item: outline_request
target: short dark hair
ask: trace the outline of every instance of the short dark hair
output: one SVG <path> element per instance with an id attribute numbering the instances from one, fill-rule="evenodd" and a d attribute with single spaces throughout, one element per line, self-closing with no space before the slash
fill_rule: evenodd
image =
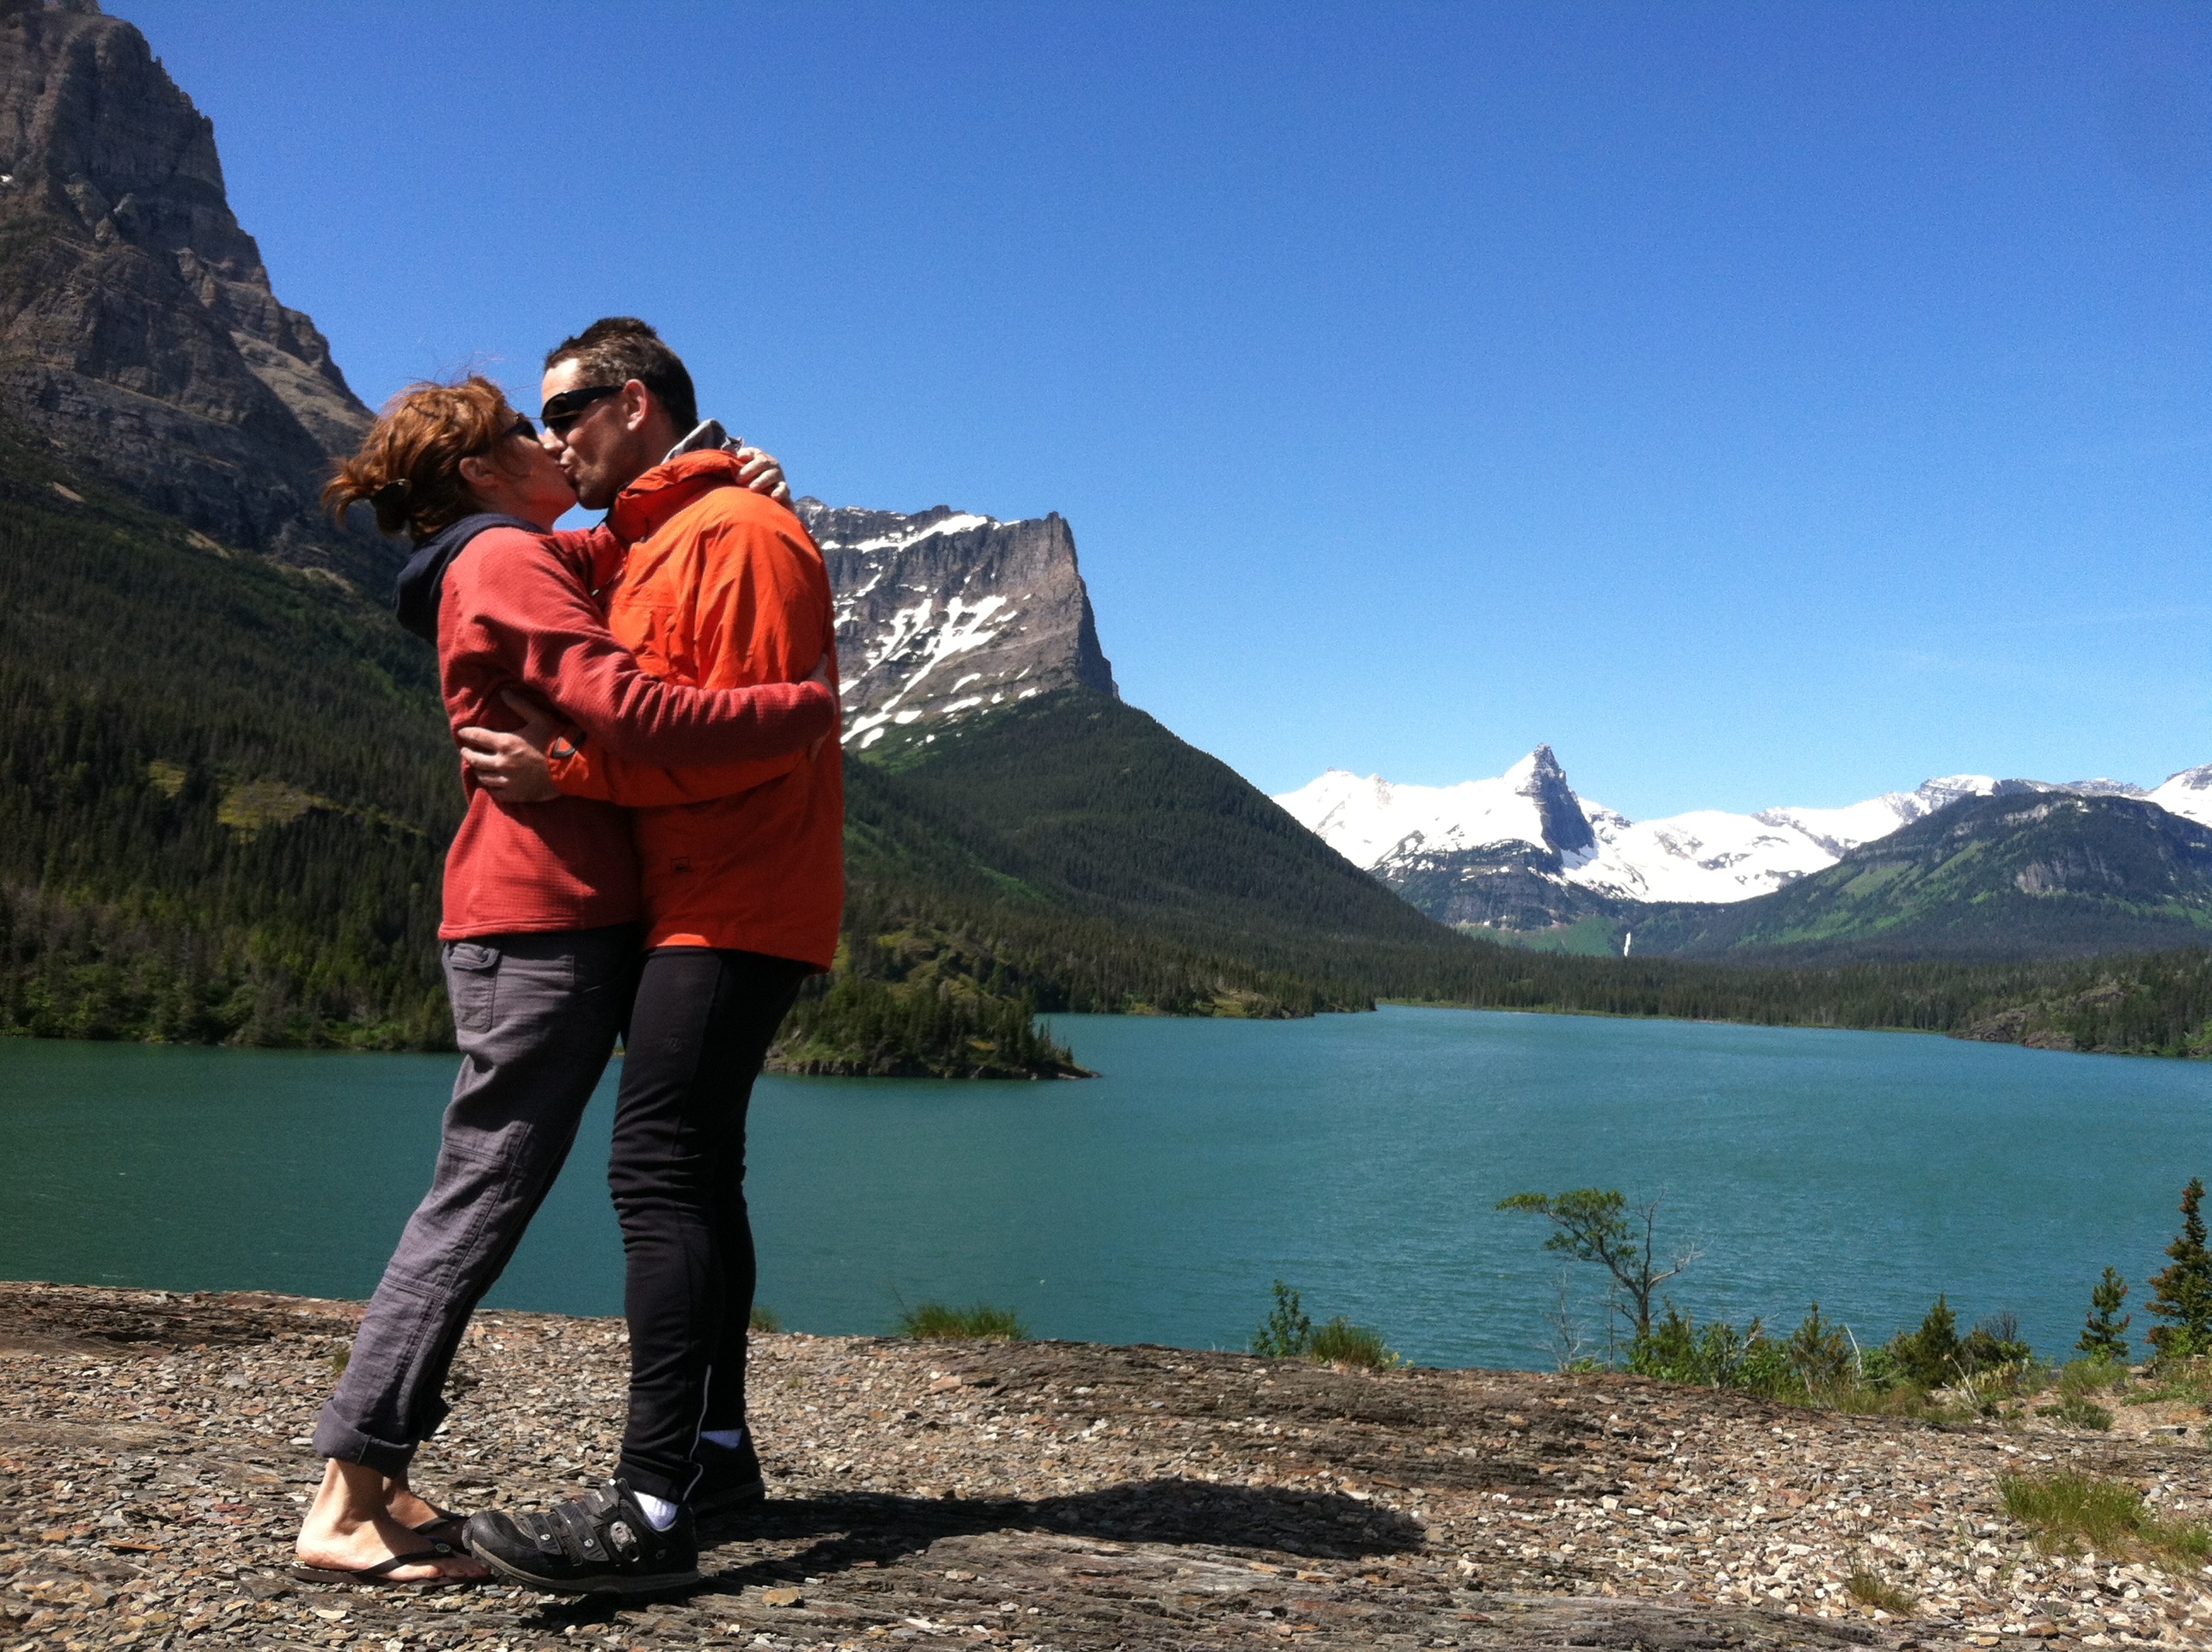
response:
<path id="1" fill-rule="evenodd" d="M 546 371 L 565 359 L 579 361 L 591 382 L 619 384 L 635 380 L 645 385 L 665 409 L 680 434 L 687 434 L 699 423 L 695 389 L 687 368 L 648 323 L 634 317 L 607 317 L 598 320 L 549 351 L 544 361 Z"/>

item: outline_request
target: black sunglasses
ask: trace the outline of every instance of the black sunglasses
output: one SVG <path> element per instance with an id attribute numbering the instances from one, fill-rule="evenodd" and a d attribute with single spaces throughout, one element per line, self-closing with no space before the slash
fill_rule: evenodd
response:
<path id="1" fill-rule="evenodd" d="M 541 412 L 541 420 L 546 430 L 556 436 L 563 436 L 591 404 L 621 392 L 623 386 L 618 383 L 579 387 L 561 392 L 545 401 Z"/>
<path id="2" fill-rule="evenodd" d="M 535 425 L 528 416 L 518 415 L 514 422 L 502 433 L 502 439 L 519 437 L 535 441 L 538 434 Z"/>

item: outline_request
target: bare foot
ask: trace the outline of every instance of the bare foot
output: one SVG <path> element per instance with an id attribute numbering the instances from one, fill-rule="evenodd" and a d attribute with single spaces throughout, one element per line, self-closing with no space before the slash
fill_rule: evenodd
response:
<path id="1" fill-rule="evenodd" d="M 397 1555 L 421 1555 L 420 1560 L 380 1575 L 391 1581 L 401 1582 L 447 1579 L 478 1579 L 489 1576 L 486 1568 L 466 1552 L 456 1550 L 441 1555 L 426 1547 L 427 1539 L 386 1517 L 346 1531 L 318 1531 L 312 1523 L 301 1532 L 295 1551 L 300 1565 L 356 1573 L 378 1565 Z"/>
<path id="2" fill-rule="evenodd" d="M 325 1479 L 307 1511 L 295 1550 L 301 1565 L 344 1571 L 361 1571 L 399 1556 L 421 1556 L 420 1559 L 385 1574 L 394 1582 L 482 1578 L 489 1576 L 487 1569 L 462 1550 L 438 1555 L 422 1536 L 386 1512 L 388 1486 L 383 1476 L 358 1464 L 327 1462 Z"/>
<path id="3" fill-rule="evenodd" d="M 387 1482 L 385 1512 L 401 1526 L 417 1531 L 447 1517 L 441 1511 L 415 1492 L 404 1480 L 394 1479 Z M 443 1537 L 446 1534 L 441 1530 L 433 1534 Z M 453 1523 L 458 1527 L 461 1521 L 455 1517 Z"/>

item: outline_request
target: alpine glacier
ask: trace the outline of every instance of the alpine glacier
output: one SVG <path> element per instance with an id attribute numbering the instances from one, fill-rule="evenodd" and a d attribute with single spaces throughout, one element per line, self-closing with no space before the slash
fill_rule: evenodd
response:
<path id="1" fill-rule="evenodd" d="M 1334 768 L 1274 801 L 1352 861 L 1393 884 L 1461 860 L 1463 878 L 1511 872 L 1610 896 L 1643 902 L 1732 902 L 1756 897 L 1835 863 L 1844 853 L 1964 798 L 2041 791 L 2143 796 L 2176 813 L 2212 824 L 2212 765 L 2180 772 L 2153 792 L 2106 780 L 2050 783 L 1971 774 L 1946 776 L 1839 808 L 1778 807 L 1748 814 L 1704 810 L 1642 823 L 1576 795 L 1548 746 L 1540 746 L 1501 776 L 1444 787 L 1412 786 Z"/>

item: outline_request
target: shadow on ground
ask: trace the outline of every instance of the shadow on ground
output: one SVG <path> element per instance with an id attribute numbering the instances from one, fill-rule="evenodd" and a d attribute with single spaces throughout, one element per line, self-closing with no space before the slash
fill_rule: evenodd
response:
<path id="1" fill-rule="evenodd" d="M 660 1598 L 678 1600 L 699 1594 L 726 1594 L 844 1572 L 858 1564 L 879 1567 L 898 1562 L 946 1538 L 1005 1533 L 1037 1533 L 1117 1543 L 1245 1546 L 1302 1558 L 1346 1561 L 1419 1549 L 1424 1539 L 1420 1524 L 1400 1512 L 1339 1494 L 1164 1478 L 1111 1486 L 1089 1492 L 1035 1500 L 935 1499 L 878 1494 L 778 1498 L 743 1514 L 706 1523 L 700 1533 L 704 1576 L 701 1583 Z M 600 1598 L 546 1606 L 544 1619 L 551 1625 L 605 1619 L 617 1604 Z M 718 1551 L 752 1542 L 774 1546 L 774 1556 L 714 1570 Z"/>

